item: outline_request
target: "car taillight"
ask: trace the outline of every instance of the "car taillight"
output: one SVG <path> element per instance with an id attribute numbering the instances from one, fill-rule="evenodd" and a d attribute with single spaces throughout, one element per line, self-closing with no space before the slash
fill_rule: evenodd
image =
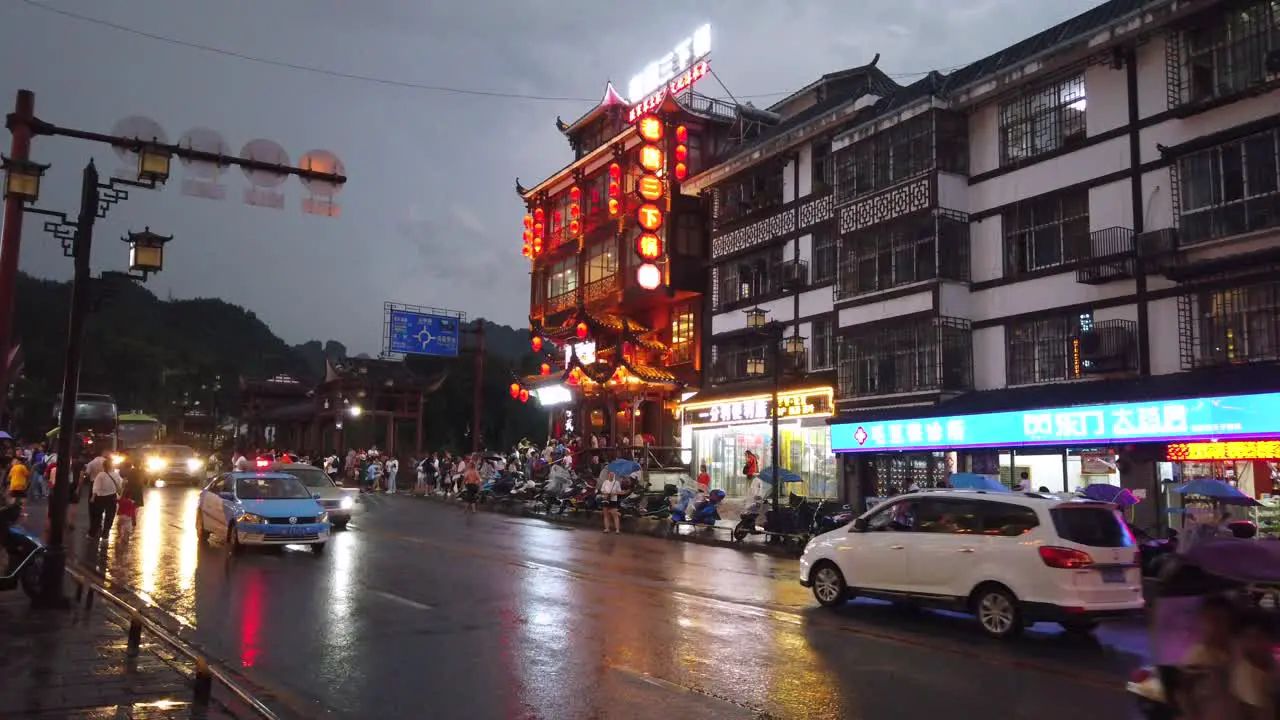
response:
<path id="1" fill-rule="evenodd" d="M 1042 560 L 1048 567 L 1063 569 L 1073 569 L 1085 567 L 1093 564 L 1092 558 L 1086 553 L 1074 549 L 1050 546 L 1042 546 L 1037 549 Z"/>
<path id="2" fill-rule="evenodd" d="M 260 459 L 255 462 L 257 468 L 266 468 L 270 466 L 270 461 L 262 459 Z"/>
<path id="3" fill-rule="evenodd" d="M 1134 670 L 1130 676 L 1129 681 L 1135 684 L 1140 684 L 1145 682 L 1152 677 L 1152 673 L 1148 668 L 1142 667 Z"/>

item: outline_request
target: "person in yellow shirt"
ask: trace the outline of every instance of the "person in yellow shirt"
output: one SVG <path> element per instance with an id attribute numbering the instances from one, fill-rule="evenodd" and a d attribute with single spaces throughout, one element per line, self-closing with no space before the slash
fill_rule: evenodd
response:
<path id="1" fill-rule="evenodd" d="M 21 459 L 15 459 L 9 473 L 9 494 L 15 498 L 25 498 L 29 484 L 30 470 Z"/>

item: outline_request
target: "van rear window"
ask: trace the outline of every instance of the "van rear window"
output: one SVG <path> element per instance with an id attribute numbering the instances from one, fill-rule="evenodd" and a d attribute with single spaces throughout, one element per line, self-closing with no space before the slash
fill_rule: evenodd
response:
<path id="1" fill-rule="evenodd" d="M 1128 528 L 1114 509 L 1095 506 L 1061 507 L 1051 509 L 1050 514 L 1058 535 L 1065 540 L 1092 547 L 1103 547 L 1110 548 L 1135 546 L 1135 542 Z"/>

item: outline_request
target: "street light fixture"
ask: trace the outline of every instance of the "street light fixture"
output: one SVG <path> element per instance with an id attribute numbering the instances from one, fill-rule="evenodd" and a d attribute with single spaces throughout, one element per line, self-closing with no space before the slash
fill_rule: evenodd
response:
<path id="1" fill-rule="evenodd" d="M 143 182 L 162 184 L 166 182 L 170 174 L 171 154 L 159 145 L 152 143 L 144 143 L 138 150 L 138 179 Z"/>
<path id="2" fill-rule="evenodd" d="M 358 405 L 354 405 L 348 408 L 348 414 L 353 418 L 357 418 L 361 416 L 363 412 L 362 407 Z"/>
<path id="3" fill-rule="evenodd" d="M 772 444 L 771 451 L 771 463 L 774 474 L 771 493 L 771 501 L 775 511 L 780 507 L 781 470 L 780 466 L 779 397 L 782 377 L 785 325 L 779 321 L 767 321 L 767 311 L 758 307 L 745 310 L 747 317 L 747 326 L 754 334 L 768 338 L 772 353 L 771 361 L 774 384 L 771 417 Z M 785 340 L 785 352 L 789 358 L 796 359 L 803 355 L 805 338 L 800 336 L 797 328 L 795 334 Z M 752 377 L 763 377 L 766 373 L 766 361 L 761 355 L 749 357 L 747 361 L 747 374 Z"/>
<path id="4" fill-rule="evenodd" d="M 786 339 L 786 352 L 792 359 L 797 359 L 804 354 L 805 350 L 804 340 L 807 339 L 799 335 L 797 327 L 797 333 Z"/>
<path id="5" fill-rule="evenodd" d="M 32 203 L 37 201 L 39 196 L 41 177 L 50 166 L 36 163 L 29 160 L 23 160 L 0 156 L 0 167 L 5 172 L 4 194 L 5 198 L 13 197 L 24 203 Z"/>
<path id="6" fill-rule="evenodd" d="M 173 236 L 162 236 L 151 231 L 147 225 L 142 232 L 136 233 L 132 232 L 120 239 L 129 245 L 129 276 L 145 281 L 151 274 L 160 272 L 163 268 L 163 249 L 165 244 L 172 240 Z"/>
<path id="7" fill-rule="evenodd" d="M 767 311 L 758 307 L 745 310 L 747 317 L 747 327 L 754 330 L 758 330 L 764 327 L 767 323 Z"/>

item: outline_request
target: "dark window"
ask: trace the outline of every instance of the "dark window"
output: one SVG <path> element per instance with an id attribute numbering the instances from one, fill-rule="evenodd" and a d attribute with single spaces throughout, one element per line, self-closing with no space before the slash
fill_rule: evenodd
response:
<path id="1" fill-rule="evenodd" d="M 982 534 L 982 519 L 980 514 L 983 503 L 978 501 L 948 498 L 930 498 L 920 501 L 916 516 L 916 529 L 920 532 L 973 535 Z"/>
<path id="2" fill-rule="evenodd" d="M 816 284 L 832 280 L 836 276 L 837 268 L 837 239 L 834 228 L 825 224 L 814 231 L 812 243 L 812 281 Z"/>
<path id="3" fill-rule="evenodd" d="M 1023 385 L 1079 378 L 1072 346 L 1082 330 L 1092 326 L 1091 313 L 1082 313 L 1047 317 L 1035 319 L 1015 321 L 1007 326 L 1007 381 L 1009 385 Z"/>
<path id="4" fill-rule="evenodd" d="M 1214 291 L 1205 291 L 1180 299 L 1180 324 L 1183 335 L 1191 337 L 1194 354 L 1186 364 L 1193 368 L 1280 360 L 1280 282 L 1268 282 Z"/>
<path id="5" fill-rule="evenodd" d="M 1135 546 L 1135 542 L 1130 532 L 1117 511 L 1111 508 L 1092 506 L 1081 507 L 1060 507 L 1049 510 L 1058 536 L 1068 541 L 1092 547 L 1119 548 Z"/>
<path id="6" fill-rule="evenodd" d="M 1086 102 L 1084 77 L 1081 73 L 1002 104 L 1000 108 L 1000 153 L 1001 165 L 1008 165 L 1080 142 L 1086 138 L 1085 108 Z"/>
<path id="7" fill-rule="evenodd" d="M 712 347 L 712 360 L 709 375 L 712 384 L 718 384 L 764 378 L 772 376 L 773 353 L 768 345 L 756 340 L 733 343 L 722 343 Z"/>
<path id="8" fill-rule="evenodd" d="M 835 328 L 835 322 L 833 318 L 820 318 L 813 320 L 811 328 L 811 370 L 815 371 L 833 368 L 836 361 L 834 355 Z"/>
<path id="9" fill-rule="evenodd" d="M 546 296 L 548 300 L 575 292 L 578 286 L 577 257 L 571 256 L 561 260 L 548 268 L 546 287 Z"/>
<path id="10" fill-rule="evenodd" d="M 868 519 L 868 531 L 911 531 L 916 527 L 917 517 L 920 502 L 916 500 L 904 500 L 888 504 Z"/>
<path id="11" fill-rule="evenodd" d="M 944 390 L 967 390 L 972 388 L 972 335 L 968 321 L 954 318 L 929 318 L 924 320 L 887 322 L 856 328 L 841 340 L 838 373 L 840 395 L 845 398 Z"/>
<path id="12" fill-rule="evenodd" d="M 812 146 L 812 165 L 811 170 L 812 192 L 817 193 L 830 189 L 834 184 L 834 159 L 831 153 L 831 141 L 816 142 Z"/>
<path id="13" fill-rule="evenodd" d="M 945 487 L 945 481 L 950 472 L 944 453 L 880 453 L 873 456 L 874 479 L 875 483 L 874 492 L 877 497 L 888 497 L 904 492 L 913 487 L 922 489 L 929 488 Z"/>
<path id="14" fill-rule="evenodd" d="M 857 141 L 835 153 L 836 204 L 844 204 L 864 195 L 888 188 L 936 167 L 934 151 L 934 124 L 936 113 L 926 113 L 907 120 L 865 139 Z"/>
<path id="15" fill-rule="evenodd" d="M 1027 533 L 1039 525 L 1039 520 L 1035 511 L 1029 507 L 999 502 L 982 502 L 980 506 L 982 521 L 982 534 L 987 535 L 1011 537 Z"/>
<path id="16" fill-rule="evenodd" d="M 1231 96 L 1268 81 L 1267 57 L 1280 50 L 1280 6 L 1273 1 L 1263 0 L 1244 4 L 1222 12 L 1214 19 L 1196 23 L 1186 34 L 1186 59 L 1188 99 L 1193 102 Z"/>
<path id="17" fill-rule="evenodd" d="M 781 266 L 783 255 L 783 248 L 777 247 L 738 258 L 720 265 L 719 270 L 720 291 L 719 296 L 720 309 L 730 308 L 739 303 L 746 303 L 771 294 L 777 291 L 781 284 Z"/>
<path id="18" fill-rule="evenodd" d="M 674 237 L 669 253 L 686 257 L 703 257 L 703 232 L 700 214 L 693 212 L 676 212 L 674 216 Z"/>
<path id="19" fill-rule="evenodd" d="M 923 281 L 943 278 L 964 281 L 969 279 L 969 225 L 965 215 L 946 210 L 938 210 L 913 215 L 844 236 L 841 243 L 840 281 L 836 290 L 837 297 L 842 299 Z"/>
<path id="20" fill-rule="evenodd" d="M 716 223 L 722 225 L 757 211 L 782 205 L 784 194 L 784 169 L 780 166 L 760 168 L 742 177 L 734 178 L 716 189 L 720 197 L 717 210 Z"/>
<path id="21" fill-rule="evenodd" d="M 1180 242 L 1188 244 L 1280 226 L 1280 129 L 1265 132 L 1202 151 L 1180 159 L 1177 168 L 1181 189 Z"/>
<path id="22" fill-rule="evenodd" d="M 1005 211 L 1002 218 L 1005 254 L 1005 272 L 1007 276 L 1014 276 L 1075 261 L 1087 255 L 1089 247 L 1089 198 L 1087 189 L 1070 189 L 1046 194 L 1018 203 L 1011 209 Z"/>

